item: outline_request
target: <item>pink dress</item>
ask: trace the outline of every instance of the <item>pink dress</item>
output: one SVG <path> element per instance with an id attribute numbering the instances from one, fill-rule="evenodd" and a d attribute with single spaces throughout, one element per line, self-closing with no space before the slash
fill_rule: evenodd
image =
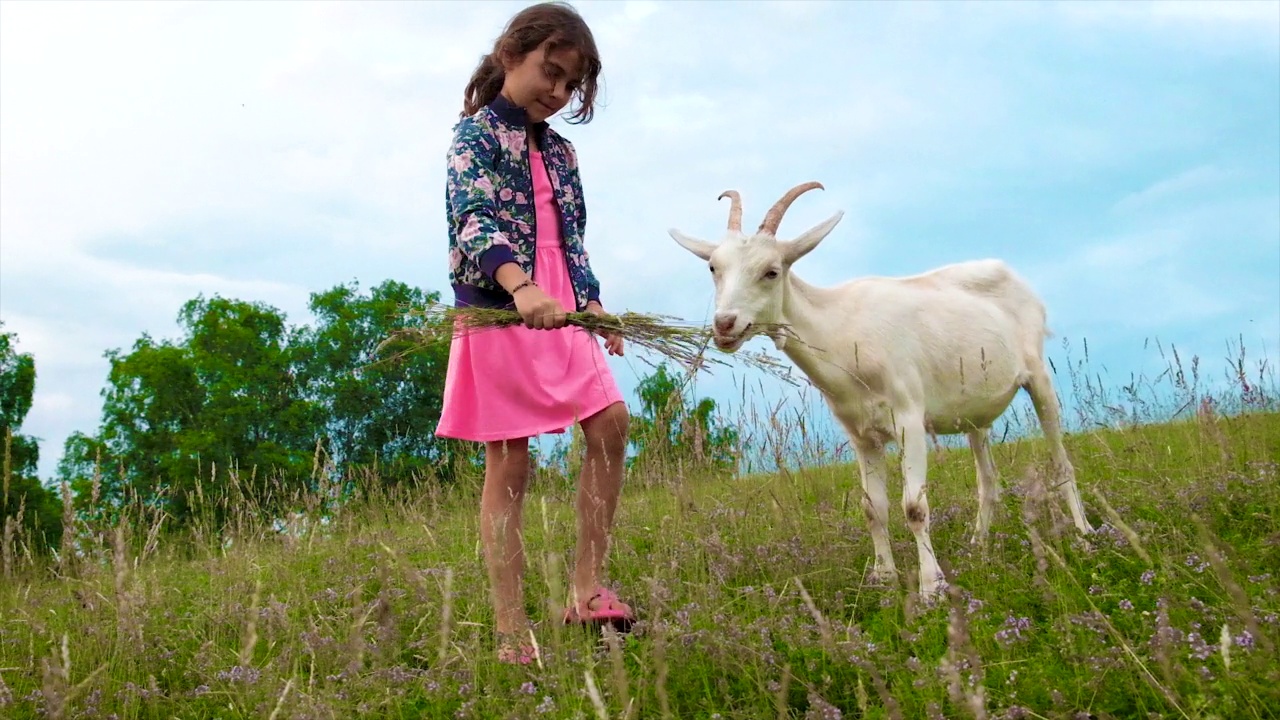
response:
<path id="1" fill-rule="evenodd" d="M 572 325 L 553 330 L 536 330 L 520 326 L 497 329 L 457 331 L 452 339 L 444 391 L 442 416 L 436 430 L 436 436 L 481 442 L 531 437 L 546 433 L 558 433 L 623 399 L 606 361 L 599 338 Z M 574 310 L 574 297 L 561 241 L 559 212 L 541 154 L 531 149 L 537 236 L 534 281 L 569 312 Z"/>

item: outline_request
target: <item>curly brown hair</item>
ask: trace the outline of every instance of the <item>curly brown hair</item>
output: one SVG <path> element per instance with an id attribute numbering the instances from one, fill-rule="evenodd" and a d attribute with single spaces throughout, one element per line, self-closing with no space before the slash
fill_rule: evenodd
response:
<path id="1" fill-rule="evenodd" d="M 577 11 L 569 3 L 554 1 L 532 5 L 517 13 L 509 22 L 489 53 L 482 58 L 465 89 L 462 117 L 470 115 L 492 102 L 501 91 L 505 77 L 502 59 L 518 60 L 548 41 L 547 52 L 570 48 L 577 51 L 582 61 L 582 74 L 572 94 L 578 105 L 569 117 L 568 122 L 578 124 L 590 122 L 593 116 L 601 64 L 592 32 Z"/>

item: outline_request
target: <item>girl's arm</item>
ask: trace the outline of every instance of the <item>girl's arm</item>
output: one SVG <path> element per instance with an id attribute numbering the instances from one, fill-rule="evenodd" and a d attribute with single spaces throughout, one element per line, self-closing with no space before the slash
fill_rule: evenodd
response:
<path id="1" fill-rule="evenodd" d="M 498 202 L 497 195 L 501 182 L 491 165 L 495 150 L 494 141 L 477 123 L 464 121 L 456 130 L 447 163 L 447 193 L 451 216 L 460 252 L 478 264 L 484 273 L 510 290 L 528 278 L 516 263 L 510 241 L 500 230 L 497 221 Z M 502 277 L 496 272 L 503 267 Z"/>

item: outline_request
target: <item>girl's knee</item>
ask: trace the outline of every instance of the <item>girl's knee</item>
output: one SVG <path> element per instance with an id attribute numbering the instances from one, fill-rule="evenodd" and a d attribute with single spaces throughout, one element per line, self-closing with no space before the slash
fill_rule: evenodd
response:
<path id="1" fill-rule="evenodd" d="M 629 423 L 630 415 L 624 402 L 617 402 L 604 409 L 591 418 L 588 423 L 584 424 L 584 432 L 589 443 L 602 445 L 606 452 L 615 453 L 624 451 L 629 433 Z"/>

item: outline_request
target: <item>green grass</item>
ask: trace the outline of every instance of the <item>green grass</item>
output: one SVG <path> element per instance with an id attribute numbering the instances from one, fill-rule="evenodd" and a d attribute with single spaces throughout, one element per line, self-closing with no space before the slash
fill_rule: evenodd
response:
<path id="1" fill-rule="evenodd" d="M 986 551 L 967 544 L 976 505 L 974 471 L 967 449 L 931 453 L 930 490 L 935 548 L 952 570 L 950 600 L 930 608 L 907 590 L 869 586 L 871 543 L 860 511 L 857 466 L 839 465 L 723 480 L 676 474 L 629 478 L 620 506 L 608 574 L 643 617 L 635 632 L 616 643 L 556 624 L 574 538 L 572 483 L 536 477 L 526 501 L 527 600 L 546 665 L 515 669 L 494 661 L 488 588 L 478 546 L 476 487 L 431 488 L 359 501 L 290 537 L 244 519 L 216 541 L 162 533 L 148 548 L 145 524 L 117 539 L 112 528 L 82 528 L 83 558 L 60 568 L 16 556 L 0 590 L 0 715 L 7 717 L 124 718 L 575 717 L 772 718 L 842 717 L 1265 718 L 1280 714 L 1280 623 L 1280 413 L 1257 413 L 1073 434 L 1067 440 L 1092 522 L 1109 523 L 1098 490 L 1139 541 L 1136 547 L 1111 523 L 1085 541 L 1033 491 L 1048 455 L 1039 439 L 1013 441 L 994 448 L 1005 491 Z M 903 573 L 916 567 L 915 548 L 895 499 L 890 515 L 895 556 Z M 896 467 L 890 493 L 901 492 Z"/>

